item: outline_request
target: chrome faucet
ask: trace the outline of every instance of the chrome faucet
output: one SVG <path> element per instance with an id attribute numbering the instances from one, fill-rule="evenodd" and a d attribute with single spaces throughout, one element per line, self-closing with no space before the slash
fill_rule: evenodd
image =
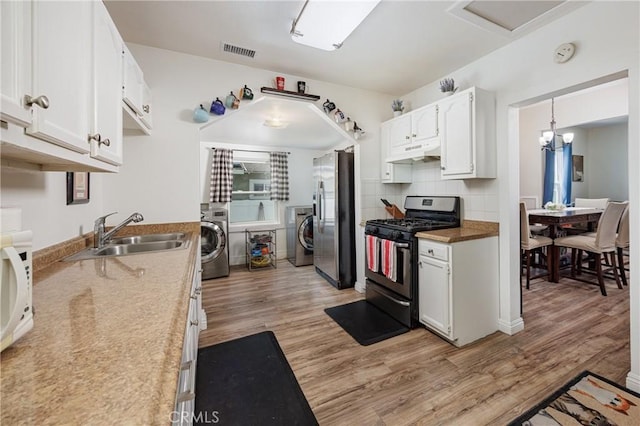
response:
<path id="1" fill-rule="evenodd" d="M 105 233 L 105 221 L 107 217 L 117 213 L 116 211 L 96 219 L 94 226 L 94 248 L 102 248 L 112 238 L 114 234 L 127 225 L 132 222 L 140 222 L 145 218 L 139 213 L 135 212 L 122 222 L 109 231 Z"/>

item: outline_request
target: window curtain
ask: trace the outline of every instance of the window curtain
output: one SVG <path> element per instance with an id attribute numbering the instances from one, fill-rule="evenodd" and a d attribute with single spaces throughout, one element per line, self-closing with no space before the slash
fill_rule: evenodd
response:
<path id="1" fill-rule="evenodd" d="M 545 166 L 543 188 L 543 198 L 542 203 L 543 207 L 546 203 L 553 201 L 553 197 L 555 180 L 555 152 L 550 150 L 545 150 Z"/>
<path id="2" fill-rule="evenodd" d="M 213 148 L 210 183 L 210 202 L 230 202 L 232 197 L 233 181 L 233 176 L 232 172 L 233 168 L 233 151 L 228 149 Z"/>
<path id="3" fill-rule="evenodd" d="M 562 157 L 563 166 L 561 174 L 562 200 L 561 199 L 562 204 L 568 206 L 571 204 L 572 190 L 572 144 L 568 143 L 564 143 L 562 151 L 563 151 L 563 159 Z"/>
<path id="4" fill-rule="evenodd" d="M 271 181 L 270 198 L 271 200 L 284 201 L 289 201 L 289 189 L 288 166 L 288 154 L 285 152 L 270 152 L 270 159 Z"/>

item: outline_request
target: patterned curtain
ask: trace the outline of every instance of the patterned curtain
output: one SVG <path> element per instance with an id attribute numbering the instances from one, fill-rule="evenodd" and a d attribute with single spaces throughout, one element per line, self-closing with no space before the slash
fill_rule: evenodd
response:
<path id="1" fill-rule="evenodd" d="M 271 152 L 270 155 L 271 181 L 271 189 L 270 200 L 289 201 L 289 190 L 288 167 L 288 154 L 285 152 Z"/>
<path id="2" fill-rule="evenodd" d="M 233 176 L 232 172 L 233 168 L 233 151 L 228 149 L 213 148 L 210 184 L 210 202 L 231 202 L 233 183 Z"/>

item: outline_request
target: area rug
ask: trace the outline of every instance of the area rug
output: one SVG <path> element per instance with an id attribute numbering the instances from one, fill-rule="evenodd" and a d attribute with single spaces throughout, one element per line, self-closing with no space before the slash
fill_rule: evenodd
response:
<path id="1" fill-rule="evenodd" d="M 605 378 L 588 371 L 584 371 L 542 402 L 513 421 L 508 425 L 543 425 L 547 426 L 562 425 L 602 425 L 635 426 L 640 425 L 640 394 L 616 384 Z"/>
<path id="2" fill-rule="evenodd" d="M 363 299 L 359 301 L 325 309 L 325 312 L 361 345 L 365 346 L 373 344 L 409 331 L 409 328 L 405 326 L 372 304 Z"/>
<path id="3" fill-rule="evenodd" d="M 206 424 L 214 421 L 219 425 L 318 425 L 317 421 L 273 332 L 267 331 L 199 349 L 197 362 L 194 424 Z"/>

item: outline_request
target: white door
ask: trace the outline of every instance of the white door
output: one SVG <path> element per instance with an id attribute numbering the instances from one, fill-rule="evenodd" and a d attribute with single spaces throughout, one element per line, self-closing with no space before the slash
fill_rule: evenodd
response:
<path id="1" fill-rule="evenodd" d="M 418 278 L 419 292 L 419 321 L 424 324 L 429 328 L 436 330 L 449 337 L 452 337 L 451 318 L 451 293 L 449 264 L 426 256 L 421 255 L 419 258 L 419 274 Z"/>
<path id="2" fill-rule="evenodd" d="M 441 138 L 441 158 L 442 176 L 457 175 L 469 175 L 473 173 L 474 169 L 474 154 L 472 116 L 472 93 L 468 93 L 443 100 L 439 105 L 440 126 Z"/>
<path id="3" fill-rule="evenodd" d="M 29 93 L 31 81 L 31 34 L 31 2 L 3 1 L 0 4 L 0 39 L 1 43 L 0 48 L 1 72 L 0 70 L 1 86 L 0 91 L 1 97 L 0 117 L 4 120 L 26 127 L 31 123 L 31 114 L 30 109 L 23 106 L 24 95 L 39 96 L 35 93 Z"/>
<path id="4" fill-rule="evenodd" d="M 94 109 L 90 133 L 91 153 L 92 157 L 117 165 L 122 165 L 122 50 L 123 42 L 105 7 L 102 2 L 95 2 L 94 6 L 93 43 L 93 96 L 92 102 Z"/>
<path id="5" fill-rule="evenodd" d="M 92 108 L 90 104 L 91 34 L 91 26 L 93 22 L 91 2 L 45 1 L 32 1 L 32 29 L 33 69 L 31 93 L 35 96 L 46 95 L 49 101 L 49 109 L 33 108 L 33 123 L 25 130 L 31 135 L 82 153 L 89 153 L 88 133 L 90 120 L 89 115 Z"/>

